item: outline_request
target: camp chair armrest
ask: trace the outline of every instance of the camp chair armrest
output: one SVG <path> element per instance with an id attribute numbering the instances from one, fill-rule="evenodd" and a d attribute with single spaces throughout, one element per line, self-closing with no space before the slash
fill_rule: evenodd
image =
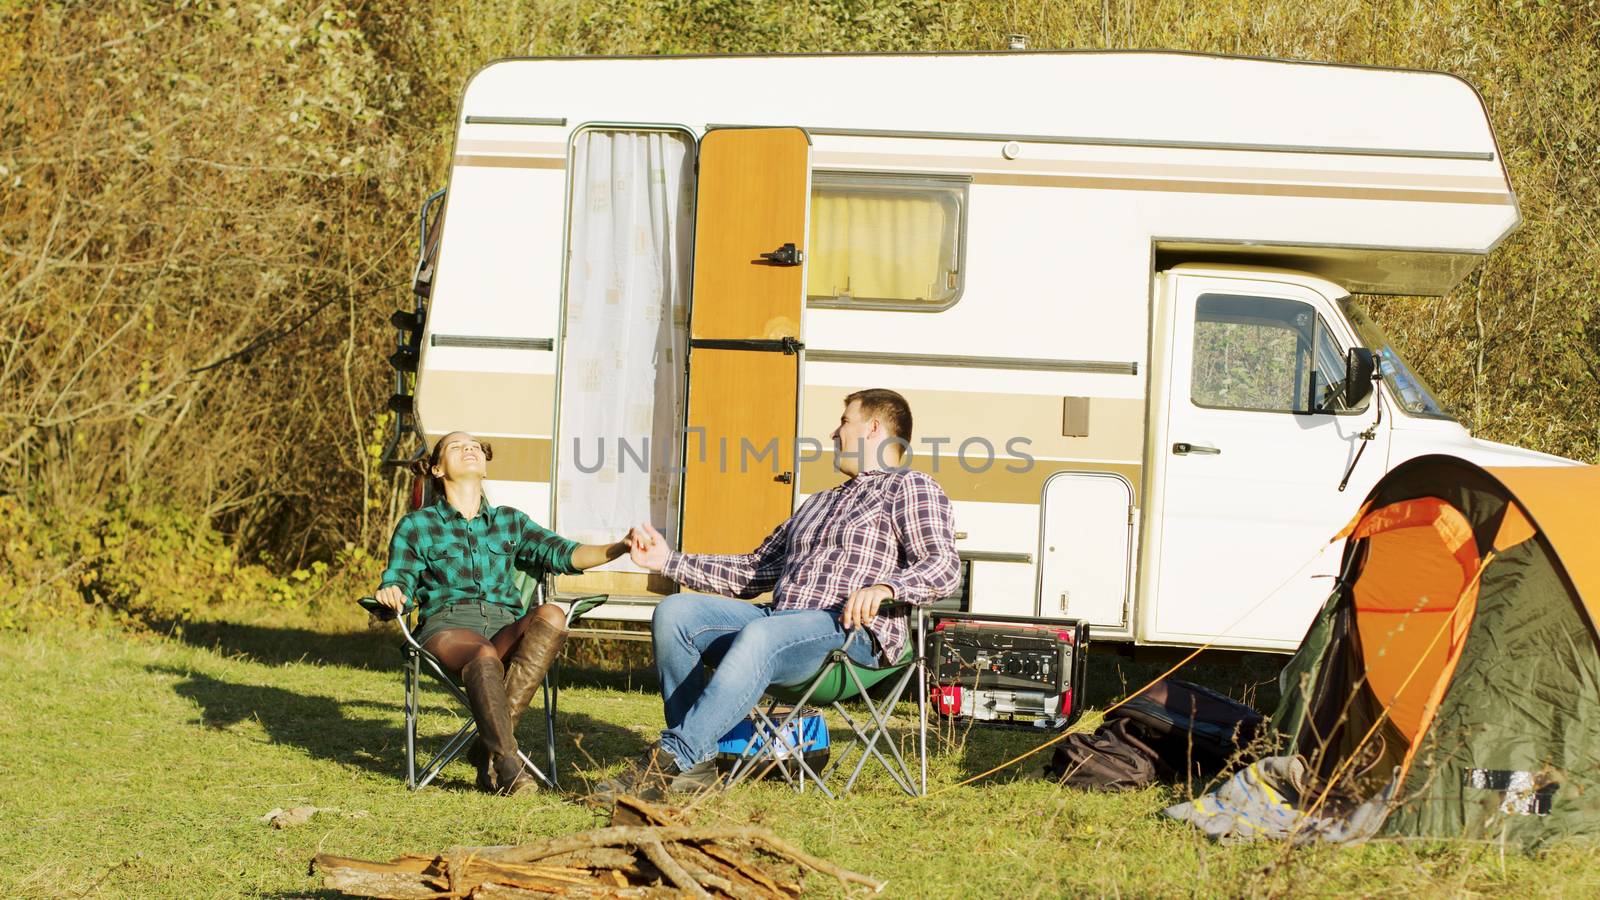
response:
<path id="1" fill-rule="evenodd" d="M 357 600 L 358 605 L 375 616 L 381 621 L 395 621 L 398 625 L 405 644 L 413 650 L 421 653 L 425 653 L 412 634 L 405 616 L 396 614 L 393 610 L 370 597 L 364 597 Z"/>
<path id="2" fill-rule="evenodd" d="M 383 621 L 395 618 L 399 615 L 391 608 L 379 602 L 374 597 L 362 597 L 357 600 L 358 605 L 372 615 Z"/>
<path id="3" fill-rule="evenodd" d="M 565 601 L 568 605 L 567 617 L 566 621 L 569 628 L 575 624 L 595 609 L 609 601 L 609 594 L 596 594 L 570 598 Z"/>

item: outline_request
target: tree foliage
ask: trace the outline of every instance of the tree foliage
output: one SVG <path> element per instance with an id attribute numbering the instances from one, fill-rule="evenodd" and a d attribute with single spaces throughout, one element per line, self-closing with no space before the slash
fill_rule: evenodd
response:
<path id="1" fill-rule="evenodd" d="M 0 267 L 0 490 L 21 508 L 97 518 L 107 509 L 161 508 L 219 528 L 252 560 L 265 552 L 287 569 L 381 542 L 398 502 L 398 488 L 375 464 L 388 349 L 387 312 L 405 302 L 417 202 L 444 180 L 460 87 L 482 63 L 510 55 L 998 50 L 1017 32 L 1034 48 L 1163 48 L 1441 70 L 1459 74 L 1481 90 L 1521 203 L 1524 226 L 1452 295 L 1441 300 L 1384 299 L 1373 308 L 1410 358 L 1475 433 L 1589 461 L 1600 458 L 1600 73 L 1600 3 L 1527 0 L 1363 3 L 1352 0 L 1173 0 L 981 3 L 964 0 L 833 0 L 780 4 L 741 0 L 448 0 L 422 5 L 384 0 L 191 0 L 81 3 L 0 4 Z"/>

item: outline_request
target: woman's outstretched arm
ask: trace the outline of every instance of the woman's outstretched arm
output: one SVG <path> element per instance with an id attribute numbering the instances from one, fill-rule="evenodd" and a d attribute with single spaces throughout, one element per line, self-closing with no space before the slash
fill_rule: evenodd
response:
<path id="1" fill-rule="evenodd" d="M 590 544 L 580 544 L 572 551 L 571 562 L 573 567 L 582 570 L 586 570 L 601 565 L 628 554 L 630 544 L 624 539 L 608 545 Z"/>

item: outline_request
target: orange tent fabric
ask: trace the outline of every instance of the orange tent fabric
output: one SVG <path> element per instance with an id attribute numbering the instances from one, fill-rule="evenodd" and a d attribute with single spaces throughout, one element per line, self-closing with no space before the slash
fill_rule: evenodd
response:
<path id="1" fill-rule="evenodd" d="M 1591 626 L 1600 629 L 1600 520 L 1600 466 L 1577 467 L 1520 467 L 1492 468 L 1485 470 L 1508 488 L 1554 548 L 1588 612 Z"/>
<path id="2" fill-rule="evenodd" d="M 1368 557 L 1354 589 L 1357 628 L 1365 661 L 1369 687 L 1389 712 L 1389 719 L 1410 742 L 1425 730 L 1440 683 L 1452 672 L 1474 612 L 1480 559 L 1470 526 L 1460 511 L 1441 499 L 1428 497 L 1394 503 L 1369 512 L 1354 529 L 1354 538 L 1368 540 Z"/>

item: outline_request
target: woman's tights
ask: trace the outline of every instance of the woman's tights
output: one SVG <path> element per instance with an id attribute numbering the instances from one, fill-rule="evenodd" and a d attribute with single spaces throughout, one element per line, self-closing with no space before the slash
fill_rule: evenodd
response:
<path id="1" fill-rule="evenodd" d="M 475 659 L 490 657 L 505 661 L 537 617 L 542 617 L 559 628 L 565 630 L 565 617 L 560 608 L 552 604 L 544 604 L 495 633 L 490 639 L 470 629 L 446 629 L 430 637 L 423 648 L 435 656 L 448 671 L 458 676 L 463 668 Z"/>

